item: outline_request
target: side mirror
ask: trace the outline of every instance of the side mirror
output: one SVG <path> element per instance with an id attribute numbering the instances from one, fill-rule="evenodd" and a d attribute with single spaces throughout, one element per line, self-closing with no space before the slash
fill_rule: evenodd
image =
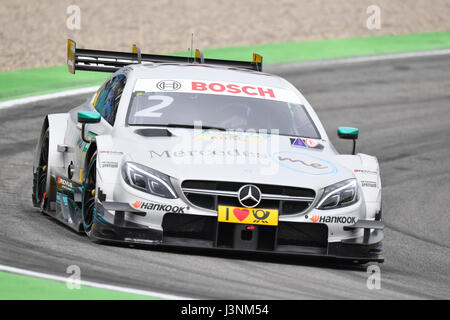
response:
<path id="1" fill-rule="evenodd" d="M 78 122 L 83 124 L 90 123 L 96 123 L 100 122 L 101 118 L 100 114 L 96 112 L 90 111 L 80 111 L 82 112 L 78 112 Z"/>
<path id="2" fill-rule="evenodd" d="M 359 134 L 359 130 L 358 128 L 346 127 L 339 127 L 337 131 L 337 134 L 339 138 L 344 139 L 349 139 L 353 140 L 353 149 L 352 154 L 354 155 L 356 151 L 356 138 L 357 140 Z"/>
<path id="3" fill-rule="evenodd" d="M 101 121 L 101 117 L 99 113 L 91 111 L 79 111 L 77 117 L 78 122 L 82 124 L 81 135 L 82 140 L 87 143 L 91 143 L 90 142 L 85 136 L 85 125 L 91 123 L 98 123 Z"/>

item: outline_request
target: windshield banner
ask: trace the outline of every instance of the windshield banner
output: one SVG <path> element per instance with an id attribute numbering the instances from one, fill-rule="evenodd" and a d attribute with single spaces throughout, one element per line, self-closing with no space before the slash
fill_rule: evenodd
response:
<path id="1" fill-rule="evenodd" d="M 134 91 L 145 92 L 169 92 L 192 93 L 211 94 L 246 97 L 274 100 L 301 104 L 300 98 L 292 91 L 279 88 L 234 82 L 199 80 L 183 79 L 138 79 L 135 86 Z"/>

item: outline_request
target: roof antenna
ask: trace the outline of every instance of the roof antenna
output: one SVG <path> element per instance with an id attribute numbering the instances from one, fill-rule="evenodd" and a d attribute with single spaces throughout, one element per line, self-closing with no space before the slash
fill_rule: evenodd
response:
<path id="1" fill-rule="evenodd" d="M 191 40 L 190 55 L 190 61 L 192 61 L 193 55 L 193 49 L 194 45 L 193 47 L 194 39 L 194 33 L 192 33 L 191 36 Z"/>

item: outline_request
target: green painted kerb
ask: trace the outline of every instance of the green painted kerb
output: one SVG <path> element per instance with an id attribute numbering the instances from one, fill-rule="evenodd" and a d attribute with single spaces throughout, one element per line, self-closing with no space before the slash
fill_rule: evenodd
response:
<path id="1" fill-rule="evenodd" d="M 52 93 L 67 90 L 99 85 L 106 80 L 109 74 L 83 71 L 77 71 L 75 75 L 71 74 L 67 71 L 67 66 L 60 66 L 41 68 L 21 70 L 6 72 L 0 72 L 0 101 L 15 99 L 40 94 Z"/>
<path id="2" fill-rule="evenodd" d="M 266 44 L 241 47 L 232 47 L 220 49 L 216 49 L 204 50 L 205 57 L 214 58 L 219 58 L 223 57 L 227 59 L 239 60 L 243 59 L 246 60 L 251 59 L 253 51 L 263 56 L 263 65 L 267 65 L 292 62 L 314 60 L 330 59 L 387 54 L 406 52 L 434 50 L 450 48 L 450 31 L 444 31 L 444 32 L 398 35 L 379 36 L 360 38 L 331 39 L 314 41 Z"/>
<path id="3" fill-rule="evenodd" d="M 68 289 L 66 283 L 21 275 L 14 274 L 6 272 L 0 272 L 0 300 L 88 300 L 146 300 L 157 299 L 152 297 L 116 291 L 101 289 L 85 286 L 81 286 L 80 289 Z"/>
<path id="4" fill-rule="evenodd" d="M 401 35 L 379 36 L 360 38 L 332 39 L 325 40 L 266 44 L 247 46 L 212 49 L 203 50 L 206 58 L 212 58 L 236 60 L 250 60 L 254 52 L 263 55 L 263 65 L 267 65 L 311 60 L 330 59 L 418 51 L 443 49 L 450 48 L 450 31 Z M 108 74 L 95 72 L 77 71 L 75 75 L 69 73 L 66 66 L 51 67 L 7 72 L 0 72 L 0 101 L 14 99 L 29 96 L 56 92 L 71 89 L 99 85 L 110 75 Z M 187 51 L 173 54 L 178 56 L 188 55 Z"/>

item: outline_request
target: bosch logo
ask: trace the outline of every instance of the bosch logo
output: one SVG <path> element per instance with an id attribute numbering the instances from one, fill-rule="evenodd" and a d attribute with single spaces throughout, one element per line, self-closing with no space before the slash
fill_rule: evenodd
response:
<path id="1" fill-rule="evenodd" d="M 177 81 L 171 80 L 161 80 L 163 81 L 159 81 L 156 86 L 157 86 L 158 89 L 164 91 L 175 91 L 181 88 L 181 84 Z"/>
<path id="2" fill-rule="evenodd" d="M 260 203 L 261 199 L 261 192 L 259 188 L 253 185 L 245 185 L 239 189 L 238 193 L 238 197 L 239 201 L 244 207 L 251 208 L 255 207 Z"/>

